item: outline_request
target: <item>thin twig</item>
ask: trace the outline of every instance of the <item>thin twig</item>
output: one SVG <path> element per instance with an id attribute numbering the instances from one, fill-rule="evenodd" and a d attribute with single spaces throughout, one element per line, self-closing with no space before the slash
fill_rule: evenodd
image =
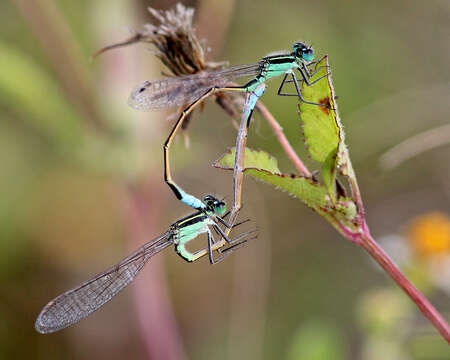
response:
<path id="1" fill-rule="evenodd" d="M 426 151 L 428 151 L 437 147 L 450 144 L 450 124 L 446 124 L 446 125 L 431 129 L 409 138 L 398 144 L 383 154 L 380 159 L 380 166 L 386 170 L 393 169 L 402 163 Z"/>
<path id="2" fill-rule="evenodd" d="M 423 313 L 442 335 L 447 342 L 450 343 L 450 328 L 447 322 L 422 293 L 413 285 L 372 237 L 366 223 L 363 223 L 363 232 L 360 237 L 361 241 L 360 244 L 389 275 L 404 291 L 419 308 L 422 313 Z"/>
<path id="3" fill-rule="evenodd" d="M 159 359 L 181 360 L 186 358 L 181 337 L 177 325 L 167 288 L 167 282 L 161 259 L 152 259 L 151 263 L 146 266 L 152 268 L 142 272 L 133 289 L 133 298 L 140 336 L 150 358 Z M 151 184 L 140 185 L 134 186 L 128 186 L 124 191 L 125 199 L 128 203 L 125 209 L 125 220 L 128 232 L 128 239 L 131 244 L 129 248 L 135 248 L 144 242 L 148 240 L 148 235 L 152 233 L 154 226 L 158 221 L 158 217 L 161 213 L 161 207 L 164 206 L 158 192 L 148 190 L 156 188 Z"/>

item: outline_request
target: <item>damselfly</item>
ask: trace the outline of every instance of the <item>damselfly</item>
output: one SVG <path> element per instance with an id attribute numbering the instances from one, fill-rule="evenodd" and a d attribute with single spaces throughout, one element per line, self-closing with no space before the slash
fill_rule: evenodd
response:
<path id="1" fill-rule="evenodd" d="M 60 330 L 76 323 L 100 308 L 109 301 L 129 284 L 130 284 L 151 258 L 160 251 L 173 244 L 176 252 L 187 261 L 192 262 L 207 254 L 212 265 L 219 262 L 250 239 L 249 235 L 255 231 L 244 232 L 231 241 L 219 226 L 219 223 L 227 227 L 231 226 L 223 219 L 226 207 L 224 202 L 210 195 L 205 195 L 204 200 L 204 208 L 174 223 L 167 232 L 145 244 L 136 251 L 115 265 L 75 288 L 60 295 L 48 303 L 43 309 L 36 320 L 35 329 L 41 333 L 50 333 Z M 195 252 L 190 252 L 185 246 L 203 232 L 207 234 L 207 247 Z M 224 249 L 218 249 L 223 245 L 223 241 L 215 241 L 211 228 L 230 245 Z M 213 251 L 217 250 L 221 255 L 214 257 Z"/>
<path id="2" fill-rule="evenodd" d="M 169 151 L 172 140 L 188 115 L 203 100 L 217 92 L 226 91 L 251 92 L 268 79 L 284 75 L 283 79 L 277 93 L 281 96 L 297 96 L 301 102 L 322 107 L 327 105 L 306 101 L 302 96 L 298 80 L 293 70 L 298 70 L 301 76 L 301 80 L 309 87 L 327 75 L 324 75 L 313 81 L 309 81 L 312 75 L 307 66 L 313 63 L 314 57 L 313 48 L 301 42 L 295 42 L 290 53 L 285 53 L 264 57 L 257 63 L 232 67 L 227 69 L 209 72 L 203 72 L 193 75 L 169 78 L 152 81 L 146 81 L 134 89 L 129 100 L 129 105 L 136 109 L 145 111 L 189 104 L 182 112 L 164 144 L 164 179 L 179 200 L 196 209 L 201 209 L 204 205 L 201 200 L 187 193 L 174 182 L 171 175 L 169 157 Z M 243 77 L 254 77 L 243 86 L 230 86 L 232 80 Z M 295 87 L 295 93 L 283 93 L 282 89 L 286 83 L 293 83 Z M 291 80 L 287 80 L 290 75 Z"/>

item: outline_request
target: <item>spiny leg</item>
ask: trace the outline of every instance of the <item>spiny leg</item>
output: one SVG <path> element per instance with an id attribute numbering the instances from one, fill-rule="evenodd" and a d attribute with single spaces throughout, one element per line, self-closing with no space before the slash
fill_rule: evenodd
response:
<path id="1" fill-rule="evenodd" d="M 327 76 L 331 74 L 329 73 L 327 73 L 315 80 L 311 82 L 309 82 L 309 77 L 306 75 L 305 74 L 301 67 L 298 68 L 298 70 L 302 76 L 303 80 L 306 84 L 306 85 L 311 86 Z M 293 80 L 295 84 L 297 81 L 297 80 L 294 74 L 293 76 Z M 318 69 L 310 76 L 312 76 L 320 69 Z"/>
<path id="2" fill-rule="evenodd" d="M 278 90 L 277 95 L 280 96 L 294 96 L 298 97 L 298 94 L 296 93 L 294 94 L 282 93 L 282 90 L 284 86 L 284 84 L 288 83 L 292 83 L 293 81 L 294 80 L 290 80 L 286 81 L 288 76 L 289 76 L 289 73 L 285 73 L 282 81 Z"/>
<path id="3" fill-rule="evenodd" d="M 298 96 L 300 100 L 301 101 L 307 104 L 315 105 L 320 106 L 328 107 L 328 105 L 326 104 L 322 104 L 308 101 L 304 100 L 303 96 L 302 95 L 299 87 L 298 84 L 297 80 L 294 74 L 292 73 L 291 73 Z"/>
<path id="4" fill-rule="evenodd" d="M 231 245 L 224 249 L 223 248 L 219 249 L 218 248 L 218 252 L 222 254 L 225 257 L 229 255 L 233 252 L 237 250 L 246 245 L 247 242 L 249 241 L 257 238 L 257 235 L 254 236 L 243 240 L 239 242 L 237 242 Z"/>
<path id="5" fill-rule="evenodd" d="M 248 235 L 253 234 L 257 232 L 257 230 L 251 230 L 253 231 L 248 231 L 243 233 L 239 235 L 231 241 L 231 244 L 225 248 L 221 248 L 217 249 L 218 253 L 222 254 L 223 256 L 227 256 L 229 255 L 236 250 L 246 245 L 247 242 L 257 238 L 257 233 L 256 235 L 252 237 L 248 237 Z"/>
<path id="6" fill-rule="evenodd" d="M 283 78 L 282 82 L 277 93 L 277 95 L 282 96 L 293 96 L 298 97 L 300 101 L 309 104 L 313 105 L 324 106 L 324 104 L 322 104 L 311 102 L 304 100 L 304 99 L 299 88 L 297 80 L 294 73 L 286 73 Z M 294 84 L 296 89 L 296 93 L 291 94 L 287 93 L 283 93 L 281 92 L 284 85 L 284 84 L 288 83 L 292 83 L 293 82 Z M 293 79 L 287 81 L 287 77 L 290 75 Z"/>
<path id="7" fill-rule="evenodd" d="M 316 60 L 308 63 L 302 62 L 301 68 L 303 69 L 308 79 L 309 79 L 314 76 L 317 72 L 319 70 L 325 67 L 327 68 L 327 69 L 331 67 L 327 65 L 322 65 L 312 71 L 313 70 L 309 69 L 309 66 L 316 65 L 319 61 Z"/>
<path id="8" fill-rule="evenodd" d="M 232 242 L 228 237 L 217 224 L 213 224 L 212 226 L 217 233 L 229 244 L 233 243 Z"/>
<path id="9" fill-rule="evenodd" d="M 229 209 L 223 216 L 219 217 L 221 220 L 225 221 L 225 219 L 229 216 L 231 211 Z M 223 202 L 223 199 L 222 200 Z"/>
<path id="10" fill-rule="evenodd" d="M 242 242 L 246 242 L 248 239 L 241 241 L 242 238 L 246 236 L 255 232 L 257 231 L 255 230 L 254 230 L 242 233 L 232 240 L 228 238 L 228 237 L 220 228 L 217 224 L 212 225 L 214 229 L 229 245 L 233 246 L 238 244 Z M 234 227 L 248 221 L 250 220 L 246 220 L 242 222 L 234 226 Z M 222 250 L 218 249 L 220 253 Z M 223 250 L 224 252 L 227 249 Z"/>
<path id="11" fill-rule="evenodd" d="M 232 226 L 228 223 L 225 220 L 225 218 L 229 216 L 231 212 L 229 209 L 223 216 L 219 217 L 217 217 L 217 220 L 226 227 L 229 228 L 234 228 L 247 222 L 251 220 L 250 219 L 246 219 L 240 222 L 235 224 Z"/>
<path id="12" fill-rule="evenodd" d="M 277 95 L 282 96 L 295 96 L 300 98 L 300 100 L 306 103 L 314 104 L 316 103 L 311 103 L 304 100 L 303 99 L 298 90 L 296 91 L 298 92 L 290 94 L 288 93 L 282 93 L 282 90 L 285 84 L 292 83 L 296 84 L 294 82 L 298 81 L 293 73 L 285 73 L 285 74 L 278 90 Z M 326 74 L 315 80 L 311 82 L 310 82 L 305 79 L 309 78 L 315 74 L 319 69 L 323 67 L 324 66 L 320 66 L 311 76 L 308 71 L 308 76 L 304 75 L 300 68 L 299 70 L 305 80 L 301 80 L 303 81 L 309 86 L 311 86 L 328 75 L 329 74 Z M 292 80 L 287 80 L 287 78 L 290 74 L 292 76 Z M 325 105 L 323 104 L 317 104 L 323 106 Z M 298 89 L 298 86 L 295 87 Z"/>
<path id="13" fill-rule="evenodd" d="M 221 217 L 217 217 L 218 222 L 219 222 L 223 225 L 228 229 L 231 229 L 233 226 L 227 222 L 222 218 Z M 229 211 L 228 211 L 227 215 L 231 212 Z"/>
<path id="14" fill-rule="evenodd" d="M 228 229 L 234 228 L 247 222 L 251 220 L 249 219 L 247 219 L 240 222 L 236 224 L 232 225 L 226 222 L 223 218 L 217 217 L 217 220 Z M 226 216 L 230 214 L 230 211 L 228 211 L 226 215 Z"/>
<path id="15" fill-rule="evenodd" d="M 212 247 L 214 240 L 212 235 L 210 231 L 208 231 L 207 234 L 208 246 L 208 250 L 209 260 L 211 264 L 215 264 L 217 262 L 215 262 L 213 254 Z"/>
<path id="16" fill-rule="evenodd" d="M 210 230 L 208 228 L 207 235 L 207 247 L 199 250 L 192 254 L 191 255 L 191 261 L 195 261 L 207 254 L 208 254 L 210 263 L 214 264 L 222 260 L 222 258 L 220 258 L 217 262 L 214 258 L 213 250 L 214 251 L 218 250 L 219 247 L 223 246 L 223 242 L 222 244 L 221 241 L 216 242 Z M 214 230 L 217 232 L 217 229 Z"/>
<path id="17" fill-rule="evenodd" d="M 212 234 L 208 231 L 208 250 L 210 262 L 212 264 L 217 264 L 223 260 L 233 252 L 238 249 L 242 247 L 250 240 L 251 240 L 257 237 L 255 236 L 251 238 L 245 238 L 249 235 L 257 231 L 249 231 L 241 234 L 235 238 L 236 239 L 231 240 L 227 238 L 226 241 L 231 245 L 224 249 L 219 248 L 214 250 L 217 250 L 220 255 L 215 259 L 213 255 L 213 250 L 215 242 Z M 224 236 L 223 232 L 220 236 Z M 217 229 L 214 230 L 218 231 Z"/>
<path id="18" fill-rule="evenodd" d="M 215 243 L 214 239 L 209 228 L 208 228 L 206 232 L 207 236 L 207 244 L 206 248 L 202 248 L 199 250 L 193 253 L 189 253 L 190 257 L 189 261 L 193 262 L 204 256 L 208 254 L 210 263 L 213 264 L 215 263 L 213 253 L 214 250 L 218 249 L 214 247 Z"/>
<path id="19" fill-rule="evenodd" d="M 328 70 L 329 66 L 327 65 L 322 65 L 320 66 L 311 73 L 310 72 L 310 71 L 305 64 L 302 64 L 302 68 L 304 72 L 305 76 L 308 80 L 307 86 L 308 85 L 309 86 L 313 85 L 320 80 L 330 74 L 331 73 L 328 73 L 311 82 L 309 82 L 309 79 L 313 77 L 317 72 L 323 68 L 327 68 Z M 292 83 L 295 81 L 291 80 L 289 80 L 285 82 L 288 83 Z M 309 63 L 308 65 L 315 63 L 314 61 L 313 63 Z"/>
<path id="20" fill-rule="evenodd" d="M 208 236 L 211 236 L 212 239 L 208 238 L 208 247 L 204 248 L 197 251 L 191 255 L 191 260 L 189 261 L 194 261 L 208 254 L 210 254 L 217 250 L 220 253 L 227 253 L 227 257 L 232 251 L 226 252 L 229 247 L 235 249 L 239 248 L 248 241 L 254 238 L 246 238 L 247 236 L 256 232 L 256 230 L 244 232 L 232 240 L 225 236 L 225 238 L 222 238 L 223 231 L 221 231 L 217 224 L 217 228 L 214 228 L 217 233 L 222 239 L 215 241 L 210 232 Z M 227 242 L 230 246 L 226 249 L 222 250 L 221 249 Z M 218 260 L 221 261 L 222 259 Z"/>
<path id="21" fill-rule="evenodd" d="M 226 257 L 231 253 L 223 254 L 221 255 L 216 258 L 214 258 L 213 249 L 214 239 L 210 231 L 209 230 L 207 234 L 208 242 L 208 250 L 209 260 L 212 265 L 216 264 L 220 262 Z"/>
<path id="22" fill-rule="evenodd" d="M 314 72 L 307 75 L 308 79 L 309 79 L 317 74 L 317 72 L 321 70 L 323 68 L 330 68 L 330 66 L 326 65 L 322 65 L 315 69 Z M 309 85 L 313 85 L 320 80 L 325 77 L 331 74 L 329 73 L 331 72 L 327 72 L 327 73 L 315 80 L 309 83 Z"/>
<path id="23" fill-rule="evenodd" d="M 302 64 L 303 65 L 301 65 L 306 74 L 307 77 L 310 78 L 311 78 L 312 75 L 311 74 L 309 71 L 308 67 L 307 66 L 303 61 Z M 316 63 L 314 62 L 307 64 L 310 65 L 313 63 Z"/>

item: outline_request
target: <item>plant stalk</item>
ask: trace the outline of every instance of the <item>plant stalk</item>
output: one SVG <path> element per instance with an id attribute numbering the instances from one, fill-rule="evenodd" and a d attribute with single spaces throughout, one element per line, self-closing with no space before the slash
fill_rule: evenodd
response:
<path id="1" fill-rule="evenodd" d="M 420 310 L 429 320 L 442 335 L 445 340 L 450 344 L 450 329 L 449 325 L 443 317 L 428 300 L 408 279 L 400 270 L 393 261 L 373 238 L 365 221 L 362 225 L 361 239 L 360 244 L 372 257 L 389 275 L 403 290 L 418 307 Z"/>

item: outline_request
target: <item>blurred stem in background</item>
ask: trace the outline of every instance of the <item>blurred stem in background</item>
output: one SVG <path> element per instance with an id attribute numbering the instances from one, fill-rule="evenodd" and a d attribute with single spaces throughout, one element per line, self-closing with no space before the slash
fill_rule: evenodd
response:
<path id="1" fill-rule="evenodd" d="M 145 347 L 150 359 L 186 359 L 183 342 L 180 336 L 169 294 L 163 262 L 161 258 L 155 258 L 148 264 L 149 268 L 139 277 L 133 287 L 134 308 L 135 316 L 139 326 L 141 340 Z M 125 193 L 124 202 L 128 202 L 124 219 L 127 223 L 129 244 L 130 251 L 148 241 L 149 237 L 158 221 L 159 213 L 164 206 L 162 199 L 149 189 L 153 188 L 150 182 L 145 188 L 141 185 L 135 186 L 128 186 Z"/>
<path id="2" fill-rule="evenodd" d="M 36 1 L 16 0 L 15 3 L 33 32 L 40 42 L 68 98 L 80 113 L 87 126 L 84 131 L 94 133 L 94 138 L 99 137 L 113 138 L 111 123 L 101 111 L 95 101 L 94 89 L 88 69 L 88 60 L 84 61 L 78 45 L 61 13 L 52 0 Z M 140 278 L 140 286 L 135 286 L 134 296 L 136 305 L 136 314 L 141 332 L 142 341 L 145 345 L 149 358 L 160 358 L 177 360 L 185 358 L 182 342 L 179 335 L 167 291 L 167 284 L 162 262 L 157 260 L 152 262 L 152 271 L 147 270 Z M 148 180 L 141 182 L 136 179 L 126 180 L 120 176 L 125 199 L 121 196 L 115 197 L 127 203 L 124 219 L 128 234 L 129 247 L 134 248 L 148 239 L 149 234 L 155 233 L 153 226 L 159 223 L 158 216 L 163 209 L 160 193 L 154 191 L 148 194 L 149 184 L 159 181 L 160 175 L 158 171 L 146 174 Z M 104 66 L 109 72 L 103 77 L 109 81 L 122 78 L 118 73 L 122 68 Z M 133 67 L 133 63 L 127 63 L 125 57 L 122 61 L 124 72 Z M 107 13 L 111 5 L 107 2 L 103 2 L 103 6 L 107 6 L 103 13 Z M 137 12 L 130 4 L 131 9 L 126 12 Z M 105 26 L 115 26 L 107 22 Z M 99 89 L 110 84 L 102 84 Z M 98 163 L 99 169 L 103 165 Z M 61 118 L 61 123 L 66 120 Z"/>
<path id="3" fill-rule="evenodd" d="M 108 123 L 103 116 L 94 100 L 97 97 L 93 94 L 94 89 L 92 85 L 91 77 L 86 69 L 87 61 L 82 61 L 83 57 L 80 52 L 80 49 L 71 32 L 57 7 L 52 0 L 31 1 L 23 0 L 13 0 L 16 5 L 20 10 L 24 18 L 39 41 L 54 69 L 68 97 L 73 104 L 81 113 L 87 125 L 91 126 L 93 130 L 102 133 L 111 134 L 111 130 Z"/>
<path id="4" fill-rule="evenodd" d="M 400 165 L 400 164 L 425 152 L 441 146 L 450 145 L 450 125 L 448 124 L 435 128 L 431 129 L 413 136 L 396 145 L 384 153 L 380 158 L 380 165 L 384 171 L 388 171 Z"/>

